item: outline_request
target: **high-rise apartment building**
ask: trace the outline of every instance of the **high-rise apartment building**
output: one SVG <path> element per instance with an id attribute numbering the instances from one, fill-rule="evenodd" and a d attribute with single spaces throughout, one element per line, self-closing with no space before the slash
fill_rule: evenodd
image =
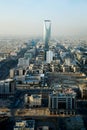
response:
<path id="1" fill-rule="evenodd" d="M 53 52 L 50 50 L 46 52 L 46 61 L 47 63 L 51 63 L 51 62 L 53 59 Z"/>

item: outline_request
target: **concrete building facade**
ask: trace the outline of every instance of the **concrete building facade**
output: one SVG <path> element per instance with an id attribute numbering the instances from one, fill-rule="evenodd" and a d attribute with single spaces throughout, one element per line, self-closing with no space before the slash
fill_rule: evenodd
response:
<path id="1" fill-rule="evenodd" d="M 46 61 L 47 63 L 51 63 L 52 60 L 53 62 L 53 52 L 49 50 L 49 51 L 46 52 Z"/>
<path id="2" fill-rule="evenodd" d="M 70 90 L 66 91 L 68 90 L 64 90 L 63 92 L 53 92 L 53 93 L 49 95 L 49 106 L 48 104 L 50 112 L 52 114 L 75 114 L 76 102 L 76 93 Z"/>

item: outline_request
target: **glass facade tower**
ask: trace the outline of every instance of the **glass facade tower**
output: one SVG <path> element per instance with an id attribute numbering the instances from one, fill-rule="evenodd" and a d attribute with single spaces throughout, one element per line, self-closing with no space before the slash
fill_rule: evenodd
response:
<path id="1" fill-rule="evenodd" d="M 49 49 L 49 43 L 51 35 L 51 21 L 49 20 L 44 20 L 44 37 L 45 49 L 45 61 L 46 59 L 46 51 L 50 50 Z"/>

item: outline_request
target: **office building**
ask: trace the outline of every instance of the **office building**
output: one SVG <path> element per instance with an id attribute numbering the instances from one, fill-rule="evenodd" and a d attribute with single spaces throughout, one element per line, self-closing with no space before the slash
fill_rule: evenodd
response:
<path id="1" fill-rule="evenodd" d="M 18 67 L 29 67 L 29 58 L 19 58 L 18 63 Z"/>
<path id="2" fill-rule="evenodd" d="M 26 69 L 25 67 L 16 67 L 18 68 L 10 69 L 10 78 L 14 78 L 16 76 L 21 76 L 25 75 Z"/>
<path id="3" fill-rule="evenodd" d="M 15 85 L 15 80 L 11 79 L 8 79 L 0 81 L 0 97 L 3 98 L 7 97 L 14 94 L 15 93 L 16 83 Z"/>
<path id="4" fill-rule="evenodd" d="M 76 93 L 70 89 L 65 89 L 67 90 L 63 90 L 60 92 L 57 91 L 52 93 L 52 94 L 49 95 L 49 109 L 51 114 L 75 114 L 76 102 Z"/>
<path id="5" fill-rule="evenodd" d="M 49 49 L 49 43 L 51 35 L 51 21 L 49 20 L 45 20 L 44 23 L 44 37 L 45 49 L 45 61 L 46 59 L 46 51 L 50 50 Z"/>

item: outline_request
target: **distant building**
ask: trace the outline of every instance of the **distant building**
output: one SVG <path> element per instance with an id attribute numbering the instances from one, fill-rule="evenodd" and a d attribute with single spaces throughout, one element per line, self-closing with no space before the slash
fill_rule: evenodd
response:
<path id="1" fill-rule="evenodd" d="M 19 58 L 18 62 L 18 66 L 21 67 L 29 67 L 29 58 L 25 59 L 27 58 Z"/>
<path id="2" fill-rule="evenodd" d="M 16 121 L 16 123 L 14 127 L 14 130 L 35 130 L 35 121 L 33 120 L 22 120 L 24 121 L 20 120 L 22 121 Z"/>
<path id="3" fill-rule="evenodd" d="M 46 51 L 50 50 L 49 49 L 49 42 L 51 34 L 51 21 L 49 20 L 45 20 L 44 23 L 44 37 L 45 49 L 45 61 L 46 59 Z"/>
<path id="4" fill-rule="evenodd" d="M 52 60 L 53 62 L 53 52 L 49 50 L 49 51 L 46 52 L 46 61 L 47 63 L 51 63 Z"/>
<path id="5" fill-rule="evenodd" d="M 66 89 L 66 90 L 60 92 L 56 92 L 58 91 L 52 93 L 52 94 L 49 95 L 49 109 L 51 114 L 75 114 L 76 102 L 76 93 L 70 89 Z"/>
<path id="6" fill-rule="evenodd" d="M 31 59 L 33 56 L 33 54 L 31 52 L 27 52 L 24 54 L 24 58 L 29 59 L 27 58 Z"/>
<path id="7" fill-rule="evenodd" d="M 28 94 L 25 94 L 24 96 L 24 100 L 25 104 L 29 103 L 29 98 Z"/>
<path id="8" fill-rule="evenodd" d="M 65 57 L 65 65 L 70 66 L 71 66 L 71 61 L 72 63 L 71 58 L 67 57 L 66 59 Z"/>
<path id="9" fill-rule="evenodd" d="M 84 66 L 87 62 L 87 57 L 82 57 L 82 62 Z"/>

